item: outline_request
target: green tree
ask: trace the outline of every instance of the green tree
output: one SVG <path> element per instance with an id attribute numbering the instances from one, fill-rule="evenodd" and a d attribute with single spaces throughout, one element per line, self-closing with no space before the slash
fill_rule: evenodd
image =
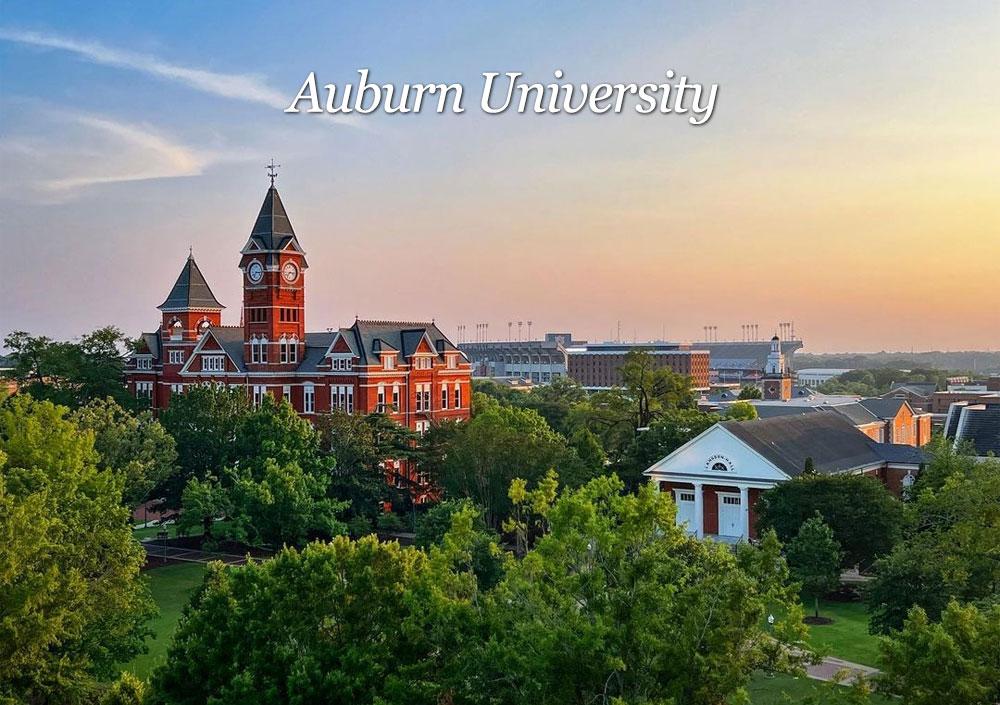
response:
<path id="1" fill-rule="evenodd" d="M 818 511 L 832 530 L 843 552 L 844 568 L 859 565 L 863 568 L 869 568 L 878 556 L 888 554 L 899 539 L 906 524 L 905 507 L 876 479 L 859 475 L 821 475 L 803 474 L 764 493 L 756 506 L 758 530 L 774 529 L 782 542 L 786 544 L 796 536 L 802 524 Z"/>
<path id="2" fill-rule="evenodd" d="M 468 562 L 462 564 L 463 568 L 470 569 L 475 574 L 480 591 L 486 591 L 495 586 L 503 575 L 503 565 L 500 553 L 496 548 L 500 539 L 496 532 L 488 527 L 483 518 L 483 511 L 467 498 L 458 500 L 446 500 L 435 505 L 422 514 L 417 520 L 415 536 L 415 546 L 428 551 L 431 547 L 442 545 L 446 535 L 453 525 L 455 516 L 463 512 L 471 517 L 473 533 Z"/>
<path id="3" fill-rule="evenodd" d="M 231 466 L 237 459 L 237 433 L 251 410 L 245 389 L 208 386 L 189 387 L 184 394 L 173 397 L 168 408 L 160 413 L 160 422 L 177 444 L 179 470 L 154 490 L 157 495 L 164 498 L 166 506 L 176 508 L 180 506 L 181 495 L 190 479 L 203 480 L 210 476 L 219 476 L 224 468 Z"/>
<path id="4" fill-rule="evenodd" d="M 147 683 L 128 672 L 123 672 L 107 691 L 103 694 L 100 700 L 100 705 L 142 705 L 147 695 Z"/>
<path id="5" fill-rule="evenodd" d="M 738 396 L 738 400 L 755 400 L 762 399 L 762 393 L 759 387 L 751 385 L 747 385 L 742 387 Z"/>
<path id="6" fill-rule="evenodd" d="M 44 336 L 33 336 L 24 331 L 14 331 L 4 338 L 3 344 L 9 351 L 14 364 L 8 376 L 16 381 L 20 390 L 40 400 L 47 400 L 75 409 L 92 400 L 110 397 L 120 404 L 129 408 L 135 405 L 135 399 L 130 396 L 122 383 L 125 355 L 135 344 L 118 329 L 110 325 L 80 337 L 78 342 L 56 341 Z"/>
<path id="7" fill-rule="evenodd" d="M 818 511 L 814 516 L 803 523 L 796 536 L 786 547 L 786 554 L 792 577 L 801 584 L 802 593 L 814 600 L 814 617 L 819 618 L 819 597 L 836 589 L 840 583 L 841 550 L 831 528 L 826 524 Z"/>
<path id="8" fill-rule="evenodd" d="M 725 413 L 728 420 L 741 421 L 745 421 L 754 420 L 758 418 L 757 408 L 747 401 L 737 401 L 730 405 Z"/>
<path id="9" fill-rule="evenodd" d="M 422 460 L 416 445 L 418 438 L 416 434 L 382 414 L 352 414 L 336 411 L 316 417 L 316 427 L 319 432 L 321 449 L 336 460 L 328 492 L 331 497 L 349 502 L 351 516 L 363 515 L 373 522 L 382 511 L 382 505 L 386 500 L 398 505 L 409 494 L 390 487 L 386 481 L 386 463 L 391 460 Z M 452 424 L 444 424 L 445 429 L 432 428 L 433 439 L 443 435 Z"/>
<path id="10" fill-rule="evenodd" d="M 867 585 L 866 596 L 870 617 L 870 629 L 877 633 L 886 633 L 901 628 L 911 607 L 920 606 L 933 621 L 938 619 L 950 599 L 961 602 L 998 601 L 1000 581 L 1000 461 L 989 460 L 966 467 L 962 464 L 937 490 L 928 488 L 921 492 L 911 504 L 914 516 L 910 531 L 891 553 L 875 563 L 875 578 Z"/>
<path id="11" fill-rule="evenodd" d="M 99 681 L 112 678 L 114 665 L 142 652 L 146 620 L 156 612 L 139 572 L 146 556 L 129 531 L 129 512 L 121 503 L 123 480 L 112 472 L 98 469 L 92 433 L 79 431 L 67 417 L 67 409 L 22 394 L 8 399 L 0 405 L 0 700 L 30 703 L 74 703 L 93 695 Z"/>
<path id="12" fill-rule="evenodd" d="M 539 479 L 550 469 L 554 468 L 572 484 L 578 484 L 592 475 L 592 469 L 586 468 L 564 438 L 552 430 L 538 412 L 481 400 L 482 409 L 469 421 L 453 427 L 446 451 L 435 457 L 428 457 L 427 466 L 438 485 L 452 498 L 469 498 L 482 507 L 487 525 L 497 529 L 503 517 L 510 513 L 511 505 L 507 492 L 514 477 L 522 477 L 531 482 Z"/>
<path id="13" fill-rule="evenodd" d="M 192 705 L 210 702 L 220 705 L 307 703 L 364 703 L 432 705 L 446 701 L 448 664 L 455 652 L 464 648 L 476 620 L 472 605 L 477 583 L 471 573 L 454 570 L 451 559 L 464 553 L 472 519 L 459 517 L 460 528 L 430 554 L 392 542 L 380 543 L 373 535 L 354 541 L 339 536 L 329 543 L 312 543 L 300 552 L 289 548 L 263 564 L 228 569 L 216 564 L 180 622 L 165 664 L 152 677 L 155 703 Z"/>
<path id="14" fill-rule="evenodd" d="M 801 607 L 785 585 L 787 570 L 772 536 L 762 548 L 742 547 L 735 553 L 727 547 L 690 538 L 675 525 L 673 501 L 646 484 L 637 494 L 623 494 L 620 480 L 606 476 L 564 493 L 548 506 L 535 506 L 543 515 L 546 530 L 522 561 L 510 564 L 505 579 L 483 599 L 488 637 L 473 641 L 463 649 L 464 675 L 455 696 L 455 702 L 510 704 L 516 703 L 673 702 L 700 705 L 716 704 L 739 696 L 754 669 L 770 664 L 791 669 L 789 642 L 802 644 Z M 773 640 L 765 633 L 764 618 L 773 605 L 781 605 L 790 617 L 777 623 Z"/>
<path id="15" fill-rule="evenodd" d="M 646 430 L 635 435 L 624 454 L 615 465 L 615 470 L 629 488 L 636 488 L 645 481 L 642 472 L 652 465 L 697 436 L 722 419 L 719 415 L 688 409 L 676 409 L 665 412 Z"/>
<path id="16" fill-rule="evenodd" d="M 149 499 L 153 488 L 165 482 L 176 470 L 177 453 L 174 440 L 148 411 L 135 416 L 110 398 L 93 400 L 73 413 L 72 420 L 80 429 L 94 433 L 94 447 L 99 456 L 98 467 L 103 470 L 110 470 L 124 478 L 123 503 L 131 509 Z"/>
<path id="17" fill-rule="evenodd" d="M 634 405 L 634 421 L 636 429 L 647 427 L 667 409 L 681 408 L 690 409 L 695 407 L 695 400 L 690 378 L 676 373 L 666 367 L 657 366 L 656 358 L 643 349 L 629 351 L 621 371 L 623 386 Z"/>
<path id="18" fill-rule="evenodd" d="M 602 474 L 607 463 L 607 456 L 596 435 L 586 428 L 578 428 L 571 436 L 569 440 L 571 447 L 575 450 L 583 465 L 592 475 Z"/>
<path id="19" fill-rule="evenodd" d="M 879 680 L 880 690 L 896 697 L 908 705 L 992 705 L 1000 701 L 1000 605 L 994 604 L 981 609 L 973 605 L 962 606 L 952 600 L 942 613 L 940 622 L 932 622 L 919 606 L 911 610 L 902 630 L 881 642 L 881 658 L 882 674 Z"/>

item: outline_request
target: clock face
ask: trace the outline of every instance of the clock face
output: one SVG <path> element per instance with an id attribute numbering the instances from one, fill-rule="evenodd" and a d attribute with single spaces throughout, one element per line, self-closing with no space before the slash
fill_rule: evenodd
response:
<path id="1" fill-rule="evenodd" d="M 292 262 L 287 262 L 282 269 L 282 274 L 285 280 L 290 283 L 295 281 L 298 276 L 298 267 Z"/>
<path id="2" fill-rule="evenodd" d="M 250 280 L 255 283 L 260 282 L 263 276 L 263 267 L 259 262 L 255 261 L 249 265 L 247 273 Z"/>

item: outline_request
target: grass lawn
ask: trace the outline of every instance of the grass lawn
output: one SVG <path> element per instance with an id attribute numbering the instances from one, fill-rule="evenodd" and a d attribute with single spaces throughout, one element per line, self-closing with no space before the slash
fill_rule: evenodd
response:
<path id="1" fill-rule="evenodd" d="M 123 666 L 123 670 L 129 670 L 141 678 L 147 678 L 154 667 L 164 660 L 170 640 L 184 607 L 195 590 L 201 585 L 205 570 L 205 565 L 192 563 L 166 566 L 149 570 L 145 574 L 149 579 L 152 596 L 161 613 L 148 624 L 156 637 L 146 641 L 150 652 L 138 656 Z"/>
<path id="2" fill-rule="evenodd" d="M 814 648 L 821 649 L 829 655 L 860 664 L 877 667 L 878 646 L 876 637 L 868 633 L 868 616 L 863 602 L 832 602 L 820 600 L 820 615 L 835 620 L 830 625 L 809 625 L 810 643 Z M 811 601 L 804 604 L 807 616 L 813 614 Z"/>
<path id="3" fill-rule="evenodd" d="M 835 686 L 808 678 L 796 678 L 782 674 L 777 674 L 772 678 L 768 678 L 763 673 L 759 673 L 754 676 L 748 688 L 752 705 L 783 705 L 800 702 L 808 696 L 816 696 L 823 692 L 824 688 L 845 686 Z M 890 700 L 873 694 L 872 699 L 873 705 L 889 704 Z"/>

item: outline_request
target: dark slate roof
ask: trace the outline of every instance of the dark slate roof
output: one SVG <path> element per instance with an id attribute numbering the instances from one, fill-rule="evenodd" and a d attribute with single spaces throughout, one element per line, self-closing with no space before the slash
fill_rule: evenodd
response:
<path id="1" fill-rule="evenodd" d="M 151 333 L 144 332 L 141 337 L 146 346 L 149 350 L 155 362 L 160 359 L 160 334 L 158 330 L 157 332 Z"/>
<path id="2" fill-rule="evenodd" d="M 902 444 L 883 443 L 873 442 L 872 445 L 878 454 L 887 462 L 893 464 L 906 464 L 919 465 L 925 463 L 927 459 L 925 454 L 922 449 L 913 446 Z"/>
<path id="3" fill-rule="evenodd" d="M 928 396 L 937 390 L 937 383 L 932 383 L 891 382 L 889 394 L 899 391 L 908 391 L 919 396 Z"/>
<path id="4" fill-rule="evenodd" d="M 289 248 L 304 254 L 295 234 L 286 211 L 276 188 L 272 185 L 266 194 L 247 243 L 242 253 L 259 252 L 266 254 L 266 264 L 276 264 L 276 254 L 282 250 Z M 302 266 L 307 267 L 304 257 Z"/>
<path id="5" fill-rule="evenodd" d="M 218 341 L 223 349 L 234 362 L 239 372 L 245 372 L 244 357 L 244 330 L 242 326 L 214 326 L 209 329 L 209 333 Z"/>
<path id="6" fill-rule="evenodd" d="M 847 404 L 839 404 L 828 407 L 838 413 L 844 416 L 856 425 L 863 425 L 877 422 L 881 419 L 873 413 L 864 405 L 860 403 L 851 403 Z"/>
<path id="7" fill-rule="evenodd" d="M 225 307 L 216 299 L 203 275 L 195 262 L 193 255 L 189 255 L 187 260 L 167 298 L 158 308 L 162 310 L 211 309 L 220 310 Z"/>
<path id="8" fill-rule="evenodd" d="M 970 403 L 967 401 L 959 401 L 950 403 L 946 417 L 943 430 L 944 434 L 947 438 L 955 438 L 961 414 L 962 409 Z"/>
<path id="9" fill-rule="evenodd" d="M 790 476 L 796 476 L 802 473 L 807 458 L 812 457 L 816 473 L 834 474 L 872 465 L 878 466 L 885 461 L 873 446 L 877 445 L 839 413 L 808 413 L 804 414 L 741 422 L 730 421 L 721 423 L 730 432 Z"/>
<path id="10" fill-rule="evenodd" d="M 754 405 L 760 419 L 766 419 L 779 417 L 814 413 L 818 411 L 817 407 L 795 404 L 797 405 L 759 404 Z"/>
<path id="11" fill-rule="evenodd" d="M 297 370 L 301 372 L 308 372 L 317 371 L 319 363 L 323 362 L 325 355 L 336 334 L 335 332 L 319 332 L 315 333 L 306 333 L 305 340 L 305 352 L 302 360 Z"/>
<path id="12" fill-rule="evenodd" d="M 975 449 L 977 456 L 985 456 L 991 453 L 1000 457 L 1000 403 L 987 403 L 981 404 L 970 404 L 963 409 L 964 418 L 957 441 L 969 441 Z"/>
<path id="13" fill-rule="evenodd" d="M 447 350 L 458 350 L 453 345 L 433 322 L 420 322 L 380 321 L 358 320 L 349 329 L 340 329 L 352 350 L 359 358 L 362 365 L 379 363 L 378 352 L 382 350 L 399 351 L 404 359 L 412 355 L 422 337 L 426 334 L 435 350 L 440 354 Z"/>
<path id="14" fill-rule="evenodd" d="M 862 399 L 857 402 L 880 419 L 890 419 L 895 417 L 903 405 L 907 403 L 905 399 L 891 398 L 868 398 Z"/>

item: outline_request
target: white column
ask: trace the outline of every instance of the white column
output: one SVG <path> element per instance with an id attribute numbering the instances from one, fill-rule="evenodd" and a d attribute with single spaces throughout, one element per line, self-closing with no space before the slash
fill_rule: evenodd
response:
<path id="1" fill-rule="evenodd" d="M 701 482 L 694 482 L 695 508 L 695 533 L 697 538 L 703 538 L 704 534 L 704 519 L 703 496 L 703 486 Z"/>
<path id="2" fill-rule="evenodd" d="M 750 511 L 749 500 L 749 489 L 745 486 L 740 486 L 741 511 L 742 515 L 742 536 L 745 540 L 749 540 L 750 536 L 750 530 L 749 515 Z"/>

